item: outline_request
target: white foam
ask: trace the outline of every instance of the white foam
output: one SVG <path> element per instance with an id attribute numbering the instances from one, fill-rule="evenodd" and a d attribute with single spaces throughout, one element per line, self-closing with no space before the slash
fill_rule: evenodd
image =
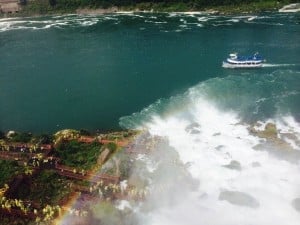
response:
<path id="1" fill-rule="evenodd" d="M 257 18 L 257 16 L 253 16 L 251 17 L 250 17 L 246 20 L 251 21 Z"/>
<path id="2" fill-rule="evenodd" d="M 128 209 L 132 209 L 132 207 L 129 202 L 125 200 L 121 200 L 121 202 L 120 200 L 116 206 L 117 209 L 122 210 Z"/>
<path id="3" fill-rule="evenodd" d="M 118 14 L 132 14 L 135 12 L 133 11 L 118 11 L 114 13 Z"/>
<path id="4" fill-rule="evenodd" d="M 149 159 L 145 154 L 138 154 L 137 158 L 135 159 L 138 160 L 143 161 L 145 164 L 148 172 L 152 173 L 157 168 L 157 164 Z"/>
<path id="5" fill-rule="evenodd" d="M 195 11 L 193 12 L 174 12 L 168 13 L 169 17 L 180 16 L 189 16 L 194 17 L 198 15 L 207 15 L 210 13 L 200 12 L 201 11 L 195 12 Z"/>
<path id="6" fill-rule="evenodd" d="M 205 22 L 209 20 L 209 18 L 207 17 L 200 17 L 196 19 L 201 22 Z"/>
<path id="7" fill-rule="evenodd" d="M 250 135 L 248 131 L 248 125 L 241 124 L 237 115 L 233 112 L 223 112 L 214 105 L 191 90 L 189 94 L 190 103 L 178 111 L 171 113 L 165 118 L 155 116 L 152 121 L 146 125 L 152 135 L 157 135 L 167 138 L 171 147 L 177 151 L 183 163 L 189 165 L 187 169 L 194 179 L 201 183 L 195 192 L 182 193 L 185 197 L 176 203 L 177 194 L 172 196 L 173 202 L 172 206 L 160 205 L 163 197 L 158 199 L 151 216 L 147 218 L 147 224 L 164 225 L 180 225 L 184 224 L 195 225 L 209 224 L 222 225 L 248 225 L 252 224 L 277 225 L 285 224 L 297 225 L 300 220 L 300 214 L 291 207 L 291 201 L 300 195 L 299 187 L 300 183 L 300 164 L 294 164 L 274 157 L 266 151 L 257 151 L 252 148 L 261 141 L 258 137 Z M 259 203 L 259 207 L 254 209 L 250 207 L 236 205 L 218 199 L 221 190 L 226 190 L 242 192 L 252 197 Z M 285 123 L 280 123 L 276 120 L 270 120 L 277 124 L 281 131 L 288 130 L 298 131 L 300 127 L 298 123 L 289 117 L 284 119 Z M 241 171 L 223 167 L 233 160 L 238 161 L 241 166 Z M 198 132 L 194 133 L 185 129 L 192 123 L 199 125 Z M 260 122 L 260 127 L 264 127 L 267 122 Z M 253 167 L 254 162 L 259 163 L 260 167 Z"/>
<path id="8" fill-rule="evenodd" d="M 261 22 L 249 21 L 245 21 L 245 23 L 254 24 L 268 25 L 275 26 L 282 26 L 285 24 L 279 23 L 265 22 Z"/>
<path id="9" fill-rule="evenodd" d="M 238 21 L 239 23 L 239 19 L 230 19 L 226 21 L 231 22 L 237 23 Z"/>
<path id="10" fill-rule="evenodd" d="M 181 22 L 185 23 L 184 24 L 188 22 L 186 20 L 181 18 L 180 21 Z"/>
<path id="11" fill-rule="evenodd" d="M 181 12 L 182 14 L 187 15 L 193 15 L 191 16 L 196 15 L 202 15 L 206 13 L 202 12 L 198 11 L 199 12 L 193 11 L 189 11 L 191 12 Z"/>
<path id="12" fill-rule="evenodd" d="M 263 63 L 262 67 L 284 67 L 297 66 L 297 64 L 275 64 Z"/>
<path id="13" fill-rule="evenodd" d="M 290 116 L 285 116 L 280 119 L 281 120 L 277 119 L 277 126 L 281 131 L 282 132 L 292 132 L 296 134 L 300 139 L 300 126 L 299 122 L 296 121 L 293 117 L 289 115 Z"/>
<path id="14" fill-rule="evenodd" d="M 11 30 L 28 29 L 37 30 L 44 29 L 48 29 L 54 27 L 58 28 L 62 28 L 66 26 L 91 26 L 98 23 L 100 21 L 100 17 L 84 16 L 65 15 L 67 16 L 58 16 L 52 17 L 52 20 L 42 20 L 44 19 L 38 17 L 36 18 L 23 18 L 21 21 L 19 18 L 7 19 L 1 19 L 0 22 L 0 32 L 8 31 Z M 101 19 L 106 20 L 118 20 L 118 18 L 110 17 L 104 16 L 106 17 L 101 17 Z"/>

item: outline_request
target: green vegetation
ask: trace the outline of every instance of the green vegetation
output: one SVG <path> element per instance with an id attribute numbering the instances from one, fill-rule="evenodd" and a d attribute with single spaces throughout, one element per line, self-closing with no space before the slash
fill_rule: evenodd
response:
<path id="1" fill-rule="evenodd" d="M 24 196 L 27 198 L 25 199 L 30 199 L 34 201 L 36 201 L 43 205 L 49 204 L 51 205 L 55 205 L 59 204 L 60 201 L 70 193 L 70 188 L 68 184 L 69 182 L 67 179 L 62 177 L 54 172 L 54 171 L 45 170 L 40 173 L 39 172 L 38 176 L 33 179 L 32 182 L 28 196 Z"/>
<path id="2" fill-rule="evenodd" d="M 22 15 L 61 13 L 69 13 L 76 12 L 76 9 L 83 8 L 98 9 L 96 8 L 107 9 L 114 7 L 118 7 L 118 10 L 143 10 L 160 12 L 181 11 L 195 11 L 211 9 L 226 13 L 239 12 L 261 11 L 278 9 L 279 8 L 286 4 L 297 2 L 297 0 L 163 0 L 92 0 L 36 0 L 28 2 L 23 8 Z"/>
<path id="3" fill-rule="evenodd" d="M 48 0 L 35 0 L 37 1 L 33 1 L 27 2 L 24 6 L 23 4 L 22 10 L 20 13 L 20 15 L 24 15 L 41 14 L 50 14 L 55 12 L 55 8 L 54 8 L 50 5 Z"/>
<path id="4" fill-rule="evenodd" d="M 34 141 L 40 144 L 52 144 L 53 142 L 53 136 L 51 135 L 45 134 L 41 134 L 43 135 L 39 135 L 34 138 Z"/>
<path id="5" fill-rule="evenodd" d="M 30 142 L 33 136 L 31 133 L 21 132 L 23 133 L 16 133 L 18 132 L 14 133 L 11 136 L 10 134 L 10 138 L 11 142 L 17 142 L 26 143 Z"/>
<path id="6" fill-rule="evenodd" d="M 109 143 L 104 146 L 109 149 L 111 153 L 114 153 L 117 149 L 118 146 L 114 143 Z"/>
<path id="7" fill-rule="evenodd" d="M 0 180 L 0 188 L 2 188 L 6 182 L 7 184 L 9 180 L 15 175 L 19 174 L 21 172 L 22 168 L 23 167 L 18 166 L 17 162 L 15 162 L 0 160 L 0 169 L 1 173 Z"/>
<path id="8" fill-rule="evenodd" d="M 19 184 L 17 188 L 13 194 L 14 198 L 26 200 L 30 200 L 44 206 L 48 204 L 53 205 L 57 205 L 61 201 L 63 197 L 70 193 L 70 189 L 68 184 L 69 182 L 67 179 L 62 177 L 53 171 L 47 170 L 43 170 L 35 177 L 30 178 L 26 176 L 23 181 Z"/>
<path id="9" fill-rule="evenodd" d="M 33 133 L 27 132 L 11 132 L 7 138 L 6 135 L 4 132 L 0 131 L 0 140 L 5 140 L 5 142 L 14 142 L 25 143 L 44 144 L 52 144 L 53 142 L 53 136 L 51 135 L 46 134 L 36 135 L 31 134 Z"/>
<path id="10" fill-rule="evenodd" d="M 137 133 L 137 131 L 125 131 L 93 134 L 85 130 L 62 130 L 53 135 L 34 135 L 30 133 L 10 132 L 8 138 L 4 132 L 0 132 L 1 145 L 6 148 L 1 148 L 1 157 L 6 160 L 0 160 L 0 168 L 1 172 L 0 181 L 0 187 L 2 195 L 2 210 L 3 208 L 3 201 L 6 208 L 13 208 L 25 214 L 22 216 L 15 216 L 14 212 L 10 213 L 7 211 L 0 210 L 0 225 L 21 224 L 48 224 L 61 212 L 62 208 L 75 193 L 82 191 L 86 193 L 90 193 L 90 197 L 97 199 L 99 193 L 97 188 L 101 187 L 104 198 L 113 200 L 115 191 L 118 191 L 118 185 L 107 184 L 100 182 L 95 183 L 88 180 L 84 175 L 92 173 L 101 167 L 101 173 L 105 173 L 104 167 L 109 164 L 106 169 L 112 171 L 111 175 L 119 175 L 128 177 L 131 164 L 131 155 L 119 150 L 129 142 Z M 101 220 L 101 224 L 122 224 L 126 215 L 122 212 L 116 209 L 111 202 L 104 202 L 89 209 L 91 213 L 100 208 L 104 210 L 105 217 L 101 213 L 101 219 L 98 215 L 94 219 L 97 223 Z M 21 150 L 21 143 L 30 143 L 26 148 L 35 144 L 49 144 L 54 145 L 50 152 L 36 154 Z M 28 210 L 39 216 L 35 219 L 30 217 L 26 218 Z M 76 178 L 68 175 L 71 171 L 75 174 L 83 175 Z M 58 162 L 60 169 L 54 167 L 54 163 Z M 84 208 L 79 212 L 89 213 Z M 57 156 L 59 161 L 51 156 Z M 83 224 L 91 224 L 89 221 Z M 9 150 L 5 146 L 10 146 Z M 44 222 L 34 222 L 40 220 Z M 83 221 L 87 218 L 82 217 Z M 112 220 L 110 216 L 114 216 Z"/>
<path id="11" fill-rule="evenodd" d="M 96 163 L 98 157 L 102 150 L 101 146 L 103 145 L 99 144 L 101 143 L 95 142 L 89 144 L 85 143 L 81 143 L 76 140 L 72 140 L 70 141 L 63 141 L 59 143 L 55 150 L 55 152 L 56 156 L 60 157 L 62 165 L 63 164 L 69 166 L 87 170 L 87 169 L 91 169 Z"/>
<path id="12" fill-rule="evenodd" d="M 104 134 L 102 134 L 102 136 L 104 139 L 111 140 L 116 140 L 123 141 L 121 140 L 126 139 L 134 136 L 140 132 L 136 131 L 130 130 L 127 130 L 123 131 L 115 132 L 111 132 Z"/>

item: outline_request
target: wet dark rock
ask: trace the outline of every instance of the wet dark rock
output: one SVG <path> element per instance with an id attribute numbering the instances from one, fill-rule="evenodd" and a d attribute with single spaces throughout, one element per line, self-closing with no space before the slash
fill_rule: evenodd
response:
<path id="1" fill-rule="evenodd" d="M 255 198 L 248 194 L 243 192 L 235 191 L 222 191 L 219 196 L 219 200 L 224 200 L 234 205 L 244 206 L 252 208 L 258 208 L 260 204 L 259 203 Z"/>
<path id="2" fill-rule="evenodd" d="M 186 127 L 185 130 L 187 132 L 192 134 L 196 134 L 200 133 L 200 128 L 201 126 L 197 123 L 192 123 Z"/>
<path id="3" fill-rule="evenodd" d="M 222 166 L 224 167 L 235 170 L 241 171 L 242 170 L 240 162 L 236 161 L 237 160 L 232 160 L 230 163 L 230 164 Z"/>
<path id="4" fill-rule="evenodd" d="M 292 201 L 292 205 L 296 210 L 296 211 L 300 212 L 300 198 L 297 198 Z"/>
<path id="5" fill-rule="evenodd" d="M 219 145 L 216 147 L 214 148 L 219 151 L 220 150 L 226 146 L 223 145 Z"/>
<path id="6" fill-rule="evenodd" d="M 252 167 L 261 167 L 261 164 L 258 162 L 253 162 L 252 165 Z"/>

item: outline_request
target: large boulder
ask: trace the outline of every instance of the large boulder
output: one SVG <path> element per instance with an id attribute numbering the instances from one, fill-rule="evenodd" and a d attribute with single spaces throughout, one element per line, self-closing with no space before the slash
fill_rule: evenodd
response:
<path id="1" fill-rule="evenodd" d="M 250 195 L 246 193 L 237 191 L 233 191 L 225 190 L 226 191 L 221 191 L 219 198 L 220 201 L 226 201 L 234 205 L 243 206 L 253 208 L 258 208 L 260 205 L 258 201 L 253 197 Z"/>

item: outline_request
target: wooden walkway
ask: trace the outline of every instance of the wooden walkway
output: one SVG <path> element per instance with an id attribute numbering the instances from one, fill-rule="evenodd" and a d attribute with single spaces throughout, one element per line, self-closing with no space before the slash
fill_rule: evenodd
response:
<path id="1" fill-rule="evenodd" d="M 79 180 L 84 180 L 94 182 L 102 181 L 101 180 L 107 184 L 111 183 L 115 184 L 119 182 L 120 178 L 119 176 L 114 176 L 105 174 L 101 174 L 95 175 L 95 174 L 91 172 L 81 171 L 74 168 L 63 165 L 56 163 L 60 160 L 57 158 L 55 158 L 55 162 L 47 169 L 54 169 L 59 175 Z M 26 163 L 35 157 L 36 157 L 36 154 L 30 153 L 23 153 L 4 151 L 0 151 L 0 159 L 12 161 L 18 161 L 24 163 Z M 39 164 L 41 168 L 46 167 L 42 164 Z M 48 158 L 43 158 L 48 162 L 49 162 Z"/>
<path id="2" fill-rule="evenodd" d="M 55 169 L 56 172 L 62 176 L 63 176 L 75 179 L 88 181 L 93 182 L 103 181 L 106 184 L 111 184 L 109 183 L 115 184 L 119 183 L 120 179 L 120 177 L 118 176 L 114 176 L 106 174 L 96 174 L 96 175 L 91 172 L 86 172 L 78 171 L 75 169 L 74 168 L 58 164 L 56 164 Z"/>

